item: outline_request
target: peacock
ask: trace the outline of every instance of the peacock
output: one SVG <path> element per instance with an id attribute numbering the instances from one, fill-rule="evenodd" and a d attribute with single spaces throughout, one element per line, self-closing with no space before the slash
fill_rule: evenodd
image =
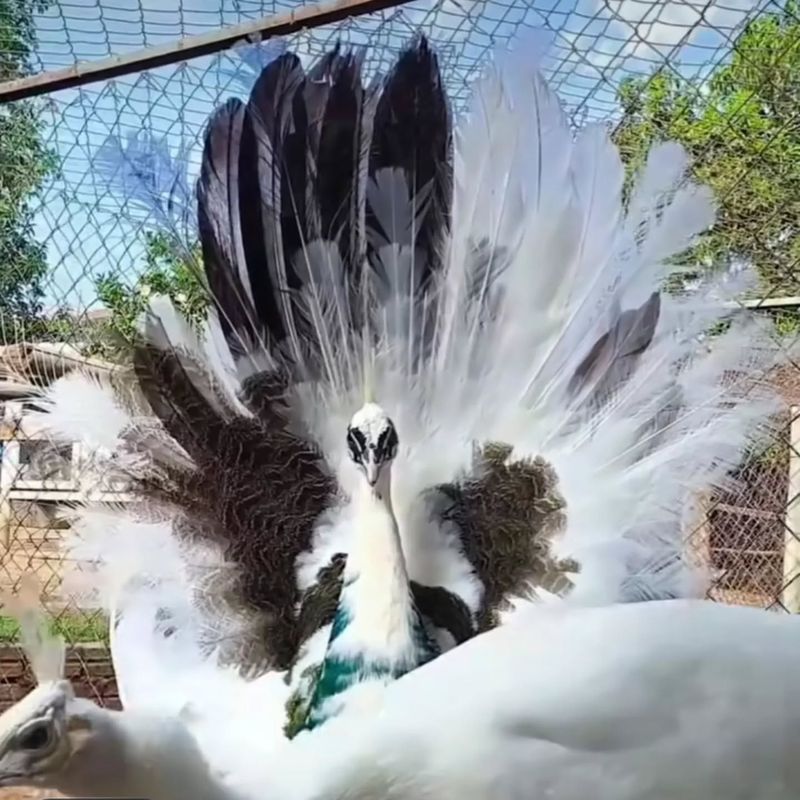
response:
<path id="1" fill-rule="evenodd" d="M 528 44 L 498 59 L 478 86 L 470 111 L 455 130 L 436 55 L 423 37 L 405 49 L 385 79 L 364 86 L 363 54 L 334 48 L 308 70 L 287 50 L 264 66 L 246 101 L 231 98 L 213 114 L 207 129 L 197 193 L 197 229 L 212 307 L 198 330 L 164 298 L 155 298 L 132 348 L 131 369 L 109 377 L 72 373 L 46 391 L 38 424 L 55 435 L 95 447 L 98 467 L 124 473 L 141 502 L 124 510 L 85 507 L 74 514 L 73 560 L 94 566 L 90 579 L 112 613 L 115 662 L 126 708 L 149 670 L 133 666 L 147 641 L 203 696 L 203 680 L 245 681 L 260 700 L 262 745 L 309 740 L 333 722 L 385 714 L 388 688 L 469 660 L 470 640 L 511 642 L 488 632 L 511 623 L 532 601 L 597 606 L 702 593 L 704 574 L 687 557 L 683 534 L 697 493 L 724 482 L 778 405 L 760 378 L 779 356 L 768 337 L 728 302 L 750 284 L 746 268 L 732 268 L 670 292 L 662 291 L 676 261 L 714 220 L 713 197 L 689 178 L 689 158 L 677 143 L 657 144 L 636 176 L 628 174 L 604 126 L 588 126 L 573 136 L 567 117 L 540 72 L 541 47 Z"/>
<path id="2" fill-rule="evenodd" d="M 0 717 L 0 786 L 46 786 L 79 797 L 147 797 L 156 800 L 243 800 L 268 797 L 272 800 L 412 800 L 421 796 L 481 800 L 547 796 L 559 800 L 590 796 L 603 800 L 728 800 L 732 797 L 793 800 L 800 789 L 800 771 L 792 745 L 800 720 L 800 690 L 792 669 L 800 656 L 800 622 L 797 617 L 697 600 L 672 600 L 584 607 L 567 604 L 527 604 L 504 625 L 474 638 L 387 686 L 381 715 L 342 715 L 292 740 L 266 744 L 264 709 L 253 682 L 188 658 L 177 672 L 167 658 L 157 680 L 142 684 L 123 712 L 113 712 L 76 697 L 68 681 L 55 678 L 64 643 L 41 637 L 30 642 L 41 685 Z M 128 671 L 156 666 L 165 638 L 136 640 L 138 660 L 127 662 Z"/>
<path id="3" fill-rule="evenodd" d="M 255 645 L 262 648 L 258 667 L 291 668 L 297 688 L 288 704 L 289 731 L 327 719 L 326 702 L 355 687 L 369 707 L 369 687 L 393 679 L 475 634 L 509 592 L 545 570 L 559 576 L 542 542 L 513 520 L 514 506 L 501 500 L 492 511 L 508 531 L 501 541 L 487 538 L 477 505 L 481 497 L 456 503 L 446 492 L 456 486 L 433 487 L 417 505 L 405 503 L 408 539 L 415 528 L 435 527 L 409 571 L 388 480 L 399 443 L 393 419 L 371 398 L 370 365 L 353 360 L 365 401 L 347 425 L 347 453 L 357 470 L 337 481 L 314 443 L 287 432 L 288 416 L 281 409 L 282 391 L 339 391 L 329 365 L 326 379 L 309 378 L 332 343 L 319 339 L 319 353 L 303 353 L 314 335 L 287 340 L 287 328 L 303 324 L 295 311 L 279 311 L 259 282 L 268 277 L 261 266 L 275 259 L 266 248 L 279 229 L 280 264 L 297 265 L 297 245 L 321 234 L 328 249 L 305 266 L 325 267 L 334 260 L 354 261 L 343 248 L 363 248 L 378 270 L 409 258 L 430 273 L 419 276 L 420 291 L 430 294 L 448 217 L 452 165 L 450 115 L 435 56 L 423 38 L 403 54 L 379 91 L 362 89 L 359 57 L 333 50 L 305 77 L 294 54 L 279 56 L 262 71 L 247 104 L 234 100 L 220 107 L 209 124 L 198 191 L 199 231 L 207 280 L 217 303 L 209 340 L 228 354 L 236 370 L 257 358 L 278 360 L 279 366 L 256 370 L 229 399 L 238 415 L 239 442 L 221 422 L 217 409 L 200 409 L 193 385 L 177 386 L 186 364 L 170 363 L 174 347 L 154 348 L 151 341 L 177 335 L 182 356 L 202 365 L 206 357 L 192 357 L 192 334 L 163 303 L 149 321 L 147 343 L 135 350 L 134 369 L 138 387 L 172 438 L 167 450 L 182 450 L 209 465 L 208 486 L 186 486 L 177 499 L 169 466 L 151 464 L 159 474 L 136 479 L 145 496 L 173 509 L 188 501 L 196 512 L 210 504 L 214 530 L 229 529 L 228 553 L 245 548 L 234 560 L 260 559 L 260 567 L 241 584 L 247 602 L 265 611 Z M 291 163 L 291 137 L 276 146 L 268 131 L 286 124 L 271 105 L 283 90 L 307 95 L 306 108 L 285 103 L 281 113 L 295 114 L 288 130 L 302 130 L 317 161 L 314 171 L 318 205 L 302 218 L 292 191 L 269 220 L 251 218 L 285 182 L 298 185 L 307 180 L 306 166 Z M 503 486 L 522 500 L 542 501 L 533 517 L 557 517 L 559 502 L 544 462 L 529 463 L 509 472 Z M 220 464 L 242 476 L 260 471 L 273 496 L 244 511 L 240 486 L 218 498 Z M 77 392 L 75 411 L 109 406 L 80 378 L 56 387 L 55 392 Z M 414 220 L 390 219 L 397 190 L 428 197 Z M 479 512 L 464 532 L 444 516 L 455 508 Z M 368 156 L 364 200 L 346 215 L 341 211 L 353 198 Z M 409 134 L 421 126 L 435 132 L 435 146 L 414 144 Z M 346 125 L 354 155 L 352 165 L 342 165 L 342 126 Z M 352 319 L 344 334 L 350 347 L 368 344 Z M 238 167 L 247 162 L 267 163 L 263 179 Z M 114 451 L 118 437 L 112 427 L 96 434 Z M 258 530 L 245 518 L 239 531 L 230 530 L 232 517 L 259 517 Z M 359 140 L 368 124 L 376 133 L 367 149 Z M 339 540 L 345 526 L 357 546 L 354 550 Z M 264 555 L 281 549 L 278 560 L 265 570 Z M 119 407 L 112 400 L 112 426 L 120 420 Z M 248 285 L 239 285 L 236 268 L 248 275 Z M 461 548 L 468 536 L 474 564 Z M 544 539 L 558 524 L 540 525 Z M 149 442 L 139 445 L 125 447 L 155 452 Z M 236 449 L 226 461 L 224 439 Z M 212 395 L 217 387 L 203 386 L 202 396 Z M 317 117 L 321 134 L 306 121 Z M 505 469 L 496 455 L 492 470 Z M 358 221 L 369 212 L 375 224 Z M 176 417 L 177 403 L 189 403 Z M 411 226 L 420 226 L 408 244 Z M 81 438 L 89 430 L 81 419 Z M 57 400 L 56 422 L 63 415 Z M 297 513 L 286 514 L 288 501 Z"/>

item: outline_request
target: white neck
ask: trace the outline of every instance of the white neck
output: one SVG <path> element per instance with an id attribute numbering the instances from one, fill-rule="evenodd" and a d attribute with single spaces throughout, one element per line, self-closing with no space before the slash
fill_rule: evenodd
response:
<path id="1" fill-rule="evenodd" d="M 348 555 L 342 601 L 352 616 L 348 629 L 338 642 L 335 649 L 352 647 L 368 657 L 371 653 L 380 658 L 406 658 L 413 638 L 411 624 L 413 610 L 408 577 L 397 523 L 391 503 L 391 465 L 385 465 L 374 488 L 363 481 L 356 495 L 355 534 L 352 547 Z"/>
<path id="2" fill-rule="evenodd" d="M 353 549 L 348 558 L 349 574 L 363 576 L 365 572 L 369 573 L 373 567 L 391 566 L 398 572 L 397 576 L 406 586 L 408 581 L 398 525 L 394 512 L 391 497 L 391 465 L 386 465 L 379 475 L 375 486 L 369 486 L 366 480 L 361 481 L 356 499 L 357 511 L 355 536 Z"/>
<path id="3" fill-rule="evenodd" d="M 136 797 L 151 800 L 236 800 L 235 793 L 223 786 L 212 774 L 193 736 L 179 720 L 139 714 L 127 711 L 117 712 L 98 708 L 94 706 L 91 712 L 92 732 L 84 745 L 78 748 L 52 787 L 63 793 L 77 797 Z"/>

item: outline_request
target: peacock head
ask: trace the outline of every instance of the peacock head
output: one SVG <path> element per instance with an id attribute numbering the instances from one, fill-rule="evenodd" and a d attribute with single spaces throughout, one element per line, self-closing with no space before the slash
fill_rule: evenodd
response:
<path id="1" fill-rule="evenodd" d="M 97 717 L 105 712 L 90 701 L 76 697 L 70 682 L 64 678 L 66 649 L 63 639 L 51 633 L 45 619 L 34 576 L 24 575 L 20 581 L 18 595 L 5 594 L 1 597 L 5 611 L 12 614 L 19 622 L 21 644 L 26 653 L 37 684 L 33 690 L 0 716 L 0 787 L 17 786 L 40 786 L 59 789 L 78 770 L 84 756 L 93 749 L 89 746 L 103 737 L 97 737 Z"/>
<path id="2" fill-rule="evenodd" d="M 347 443 L 350 457 L 363 473 L 370 486 L 375 486 L 382 474 L 386 474 L 397 453 L 399 441 L 395 426 L 383 408 L 372 402 L 368 402 L 352 416 L 347 432 Z"/>
<path id="3" fill-rule="evenodd" d="M 74 755 L 81 750 L 91 729 L 89 718 L 82 712 L 95 707 L 90 702 L 75 697 L 71 684 L 66 680 L 57 680 L 40 685 L 0 716 L 0 787 L 19 786 L 41 786 L 54 788 L 68 771 Z"/>

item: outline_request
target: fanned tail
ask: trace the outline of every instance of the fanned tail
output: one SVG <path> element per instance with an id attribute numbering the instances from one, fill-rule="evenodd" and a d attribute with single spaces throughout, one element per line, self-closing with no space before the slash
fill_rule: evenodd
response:
<path id="1" fill-rule="evenodd" d="M 410 577 L 419 596 L 457 595 L 459 642 L 482 625 L 494 624 L 506 603 L 538 589 L 585 604 L 684 595 L 699 591 L 703 578 L 685 558 L 686 521 L 697 494 L 723 484 L 777 406 L 763 376 L 780 354 L 764 333 L 736 316 L 729 303 L 747 287 L 747 271 L 721 271 L 690 291 L 664 291 L 673 266 L 715 219 L 711 193 L 690 179 L 688 155 L 674 142 L 657 145 L 628 192 L 620 156 L 604 126 L 589 126 L 576 135 L 541 73 L 539 49 L 522 46 L 490 68 L 451 147 L 450 115 L 434 55 L 423 40 L 416 43 L 379 87 L 363 88 L 360 57 L 334 50 L 307 74 L 293 54 L 285 54 L 264 69 L 247 104 L 232 102 L 216 113 L 209 128 L 198 197 L 206 272 L 216 303 L 203 335 L 196 335 L 164 306 L 155 306 L 135 359 L 137 384 L 157 422 L 118 409 L 106 396 L 83 436 L 113 449 L 141 492 L 169 522 L 187 564 L 206 547 L 231 570 L 242 613 L 269 622 L 260 629 L 271 668 L 287 667 L 330 618 L 351 528 L 344 431 L 360 400 L 368 363 L 371 391 L 391 413 L 401 444 L 393 469 L 393 500 Z M 86 410 L 63 402 L 69 378 L 52 390 L 51 428 L 74 432 Z M 213 628 L 215 612 L 193 599 L 187 608 Z M 109 542 L 103 549 L 113 563 L 121 553 Z M 85 385 L 86 403 L 97 388 Z"/>

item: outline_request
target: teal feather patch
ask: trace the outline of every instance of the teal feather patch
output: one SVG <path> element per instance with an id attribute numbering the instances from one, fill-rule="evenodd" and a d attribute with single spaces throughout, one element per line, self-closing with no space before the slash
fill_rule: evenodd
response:
<path id="1" fill-rule="evenodd" d="M 344 631 L 350 623 L 352 619 L 352 615 L 350 611 L 340 603 L 335 614 L 329 640 L 329 647 Z"/>
<path id="2" fill-rule="evenodd" d="M 303 709 L 307 712 L 304 724 L 296 725 L 293 735 L 303 730 L 312 730 L 331 717 L 328 701 L 366 680 L 378 680 L 387 684 L 397 679 L 441 654 L 441 650 L 429 634 L 419 613 L 414 606 L 412 613 L 414 617 L 412 625 L 413 657 L 400 660 L 365 658 L 360 655 L 344 658 L 330 652 L 330 646 L 346 629 L 352 620 L 352 614 L 341 602 L 334 618 L 327 652 L 312 696 Z"/>

